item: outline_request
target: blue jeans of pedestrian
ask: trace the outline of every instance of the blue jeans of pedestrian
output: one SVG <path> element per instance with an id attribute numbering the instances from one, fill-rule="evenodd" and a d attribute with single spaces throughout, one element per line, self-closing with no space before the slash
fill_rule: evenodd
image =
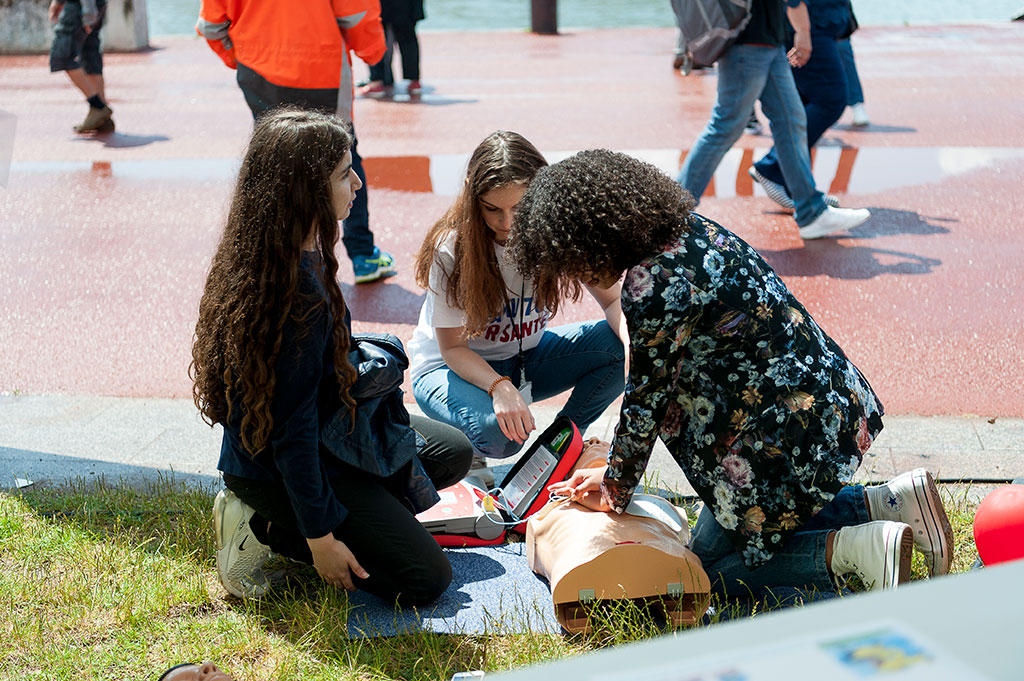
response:
<path id="1" fill-rule="evenodd" d="M 342 242 L 350 259 L 359 256 L 371 256 L 374 249 L 374 238 L 369 226 L 369 220 L 366 176 L 363 168 L 362 159 L 357 150 L 357 140 L 353 126 L 351 130 L 353 137 L 352 149 L 352 165 L 363 186 L 356 192 L 349 215 L 343 222 Z"/>
<path id="2" fill-rule="evenodd" d="M 554 396 L 571 388 L 573 392 L 559 414 L 572 420 L 582 433 L 624 389 L 624 347 L 607 322 L 603 320 L 577 323 L 546 329 L 538 345 L 524 353 L 527 380 L 531 382 L 533 399 L 538 401 Z M 505 458 L 518 453 L 522 445 L 505 437 L 498 424 L 491 399 L 484 390 L 462 379 L 446 365 L 418 377 L 413 384 L 413 395 L 425 415 L 453 426 L 464 432 L 477 452 L 490 458 Z M 518 383 L 519 371 L 518 356 L 487 363 L 499 374 L 510 376 Z"/>
<path id="3" fill-rule="evenodd" d="M 847 99 L 846 104 L 849 106 L 864 102 L 864 97 L 861 83 L 857 69 L 850 39 L 837 40 L 837 45 L 843 65 L 846 78 L 847 88 Z"/>
<path id="4" fill-rule="evenodd" d="M 795 221 L 801 226 L 809 224 L 825 210 L 823 195 L 815 189 L 807 143 L 806 117 L 783 46 L 733 45 L 719 60 L 717 96 L 711 118 L 686 158 L 676 180 L 698 201 L 709 183 L 721 160 L 742 134 L 755 101 L 760 99 L 762 111 L 769 121 L 780 164 L 795 205 Z"/>
<path id="5" fill-rule="evenodd" d="M 847 99 L 847 87 L 846 78 L 836 39 L 832 36 L 812 33 L 812 56 L 803 67 L 792 69 L 794 78 L 806 114 L 806 133 L 808 149 L 812 148 L 824 133 L 839 119 L 846 107 Z M 780 163 L 777 147 L 773 148 L 753 166 L 767 179 L 789 188 Z"/>
<path id="6" fill-rule="evenodd" d="M 870 522 L 862 485 L 851 485 L 842 489 L 831 502 L 799 529 L 770 561 L 755 570 L 750 570 L 707 505 L 702 509 L 692 533 L 690 548 L 699 558 L 712 583 L 713 589 L 728 596 L 758 596 L 774 588 L 787 587 L 817 591 L 834 591 L 836 587 L 826 564 L 826 546 L 829 533 L 845 527 Z"/>

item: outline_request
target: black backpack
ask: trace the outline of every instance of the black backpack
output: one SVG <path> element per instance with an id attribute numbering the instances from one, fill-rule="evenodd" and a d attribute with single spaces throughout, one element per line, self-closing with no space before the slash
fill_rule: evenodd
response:
<path id="1" fill-rule="evenodd" d="M 719 59 L 749 23 L 751 15 L 753 0 L 671 0 L 671 4 L 676 16 L 677 24 L 686 41 L 687 47 L 695 65 L 709 66 Z"/>

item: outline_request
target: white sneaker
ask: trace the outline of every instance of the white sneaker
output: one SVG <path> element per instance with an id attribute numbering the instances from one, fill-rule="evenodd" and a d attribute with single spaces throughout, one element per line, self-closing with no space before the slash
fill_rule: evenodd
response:
<path id="1" fill-rule="evenodd" d="M 853 573 L 858 575 L 867 590 L 893 589 L 909 580 L 913 547 L 913 531 L 906 523 L 891 521 L 874 521 L 859 525 L 844 527 L 837 532 L 834 539 L 831 567 L 836 576 Z"/>
<path id="2" fill-rule="evenodd" d="M 227 591 L 238 598 L 259 598 L 270 588 L 270 580 L 262 569 L 271 552 L 270 547 L 259 542 L 253 534 L 249 522 L 255 511 L 239 499 L 231 490 L 220 490 L 215 499 L 213 509 L 215 538 L 217 550 L 216 562 L 220 579 Z"/>
<path id="3" fill-rule="evenodd" d="M 914 542 L 925 557 L 930 575 L 944 575 L 949 572 L 953 557 L 953 536 L 952 529 L 933 478 L 927 470 L 920 468 L 902 474 L 882 485 L 864 487 L 871 519 L 880 520 L 897 520 L 909 524 L 914 532 Z"/>
<path id="4" fill-rule="evenodd" d="M 807 240 L 819 238 L 835 232 L 844 231 L 860 225 L 870 218 L 870 212 L 866 209 L 848 209 L 826 206 L 825 210 L 812 222 L 799 228 L 801 238 Z"/>
<path id="5" fill-rule="evenodd" d="M 862 103 L 857 103 L 849 107 L 852 114 L 852 124 L 856 127 L 866 127 L 870 124 L 870 120 Z"/>
<path id="6" fill-rule="evenodd" d="M 469 471 L 465 477 L 466 480 L 487 491 L 493 489 L 495 485 L 495 478 L 492 469 L 488 466 L 485 458 L 478 454 L 474 453 Z"/>

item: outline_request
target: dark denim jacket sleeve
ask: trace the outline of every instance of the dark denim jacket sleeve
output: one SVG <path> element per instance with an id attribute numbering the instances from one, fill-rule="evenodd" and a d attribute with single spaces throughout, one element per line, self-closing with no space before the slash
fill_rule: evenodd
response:
<path id="1" fill-rule="evenodd" d="M 391 334 L 358 334 L 353 336 L 353 347 L 348 356 L 358 376 L 349 393 L 357 402 L 354 412 L 343 406 L 329 419 L 321 433 L 321 440 L 325 447 L 341 461 L 382 478 L 402 474 L 406 497 L 417 511 L 424 510 L 435 503 L 439 497 L 416 456 L 421 441 L 410 426 L 409 414 L 403 403 L 401 385 L 408 362 L 401 341 Z"/>
<path id="2" fill-rule="evenodd" d="M 409 363 L 401 342 L 395 335 L 382 333 L 362 333 L 352 335 L 352 348 L 349 353 L 349 361 L 357 373 L 356 381 L 350 388 L 350 396 L 358 402 L 386 395 L 400 386 Z"/>

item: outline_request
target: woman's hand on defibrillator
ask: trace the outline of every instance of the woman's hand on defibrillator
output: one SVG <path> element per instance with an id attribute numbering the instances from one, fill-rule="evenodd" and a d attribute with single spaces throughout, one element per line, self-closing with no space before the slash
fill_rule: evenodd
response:
<path id="1" fill-rule="evenodd" d="M 369 574 L 360 565 L 351 550 L 342 542 L 335 538 L 332 533 L 319 538 L 307 538 L 307 542 L 311 550 L 315 568 L 327 583 L 352 591 L 356 590 L 352 575 L 362 579 L 368 578 Z"/>
<path id="2" fill-rule="evenodd" d="M 530 434 L 536 427 L 533 415 L 519 391 L 510 380 L 503 380 L 495 386 L 492 395 L 493 408 L 501 431 L 508 439 L 521 444 L 527 440 Z"/>

